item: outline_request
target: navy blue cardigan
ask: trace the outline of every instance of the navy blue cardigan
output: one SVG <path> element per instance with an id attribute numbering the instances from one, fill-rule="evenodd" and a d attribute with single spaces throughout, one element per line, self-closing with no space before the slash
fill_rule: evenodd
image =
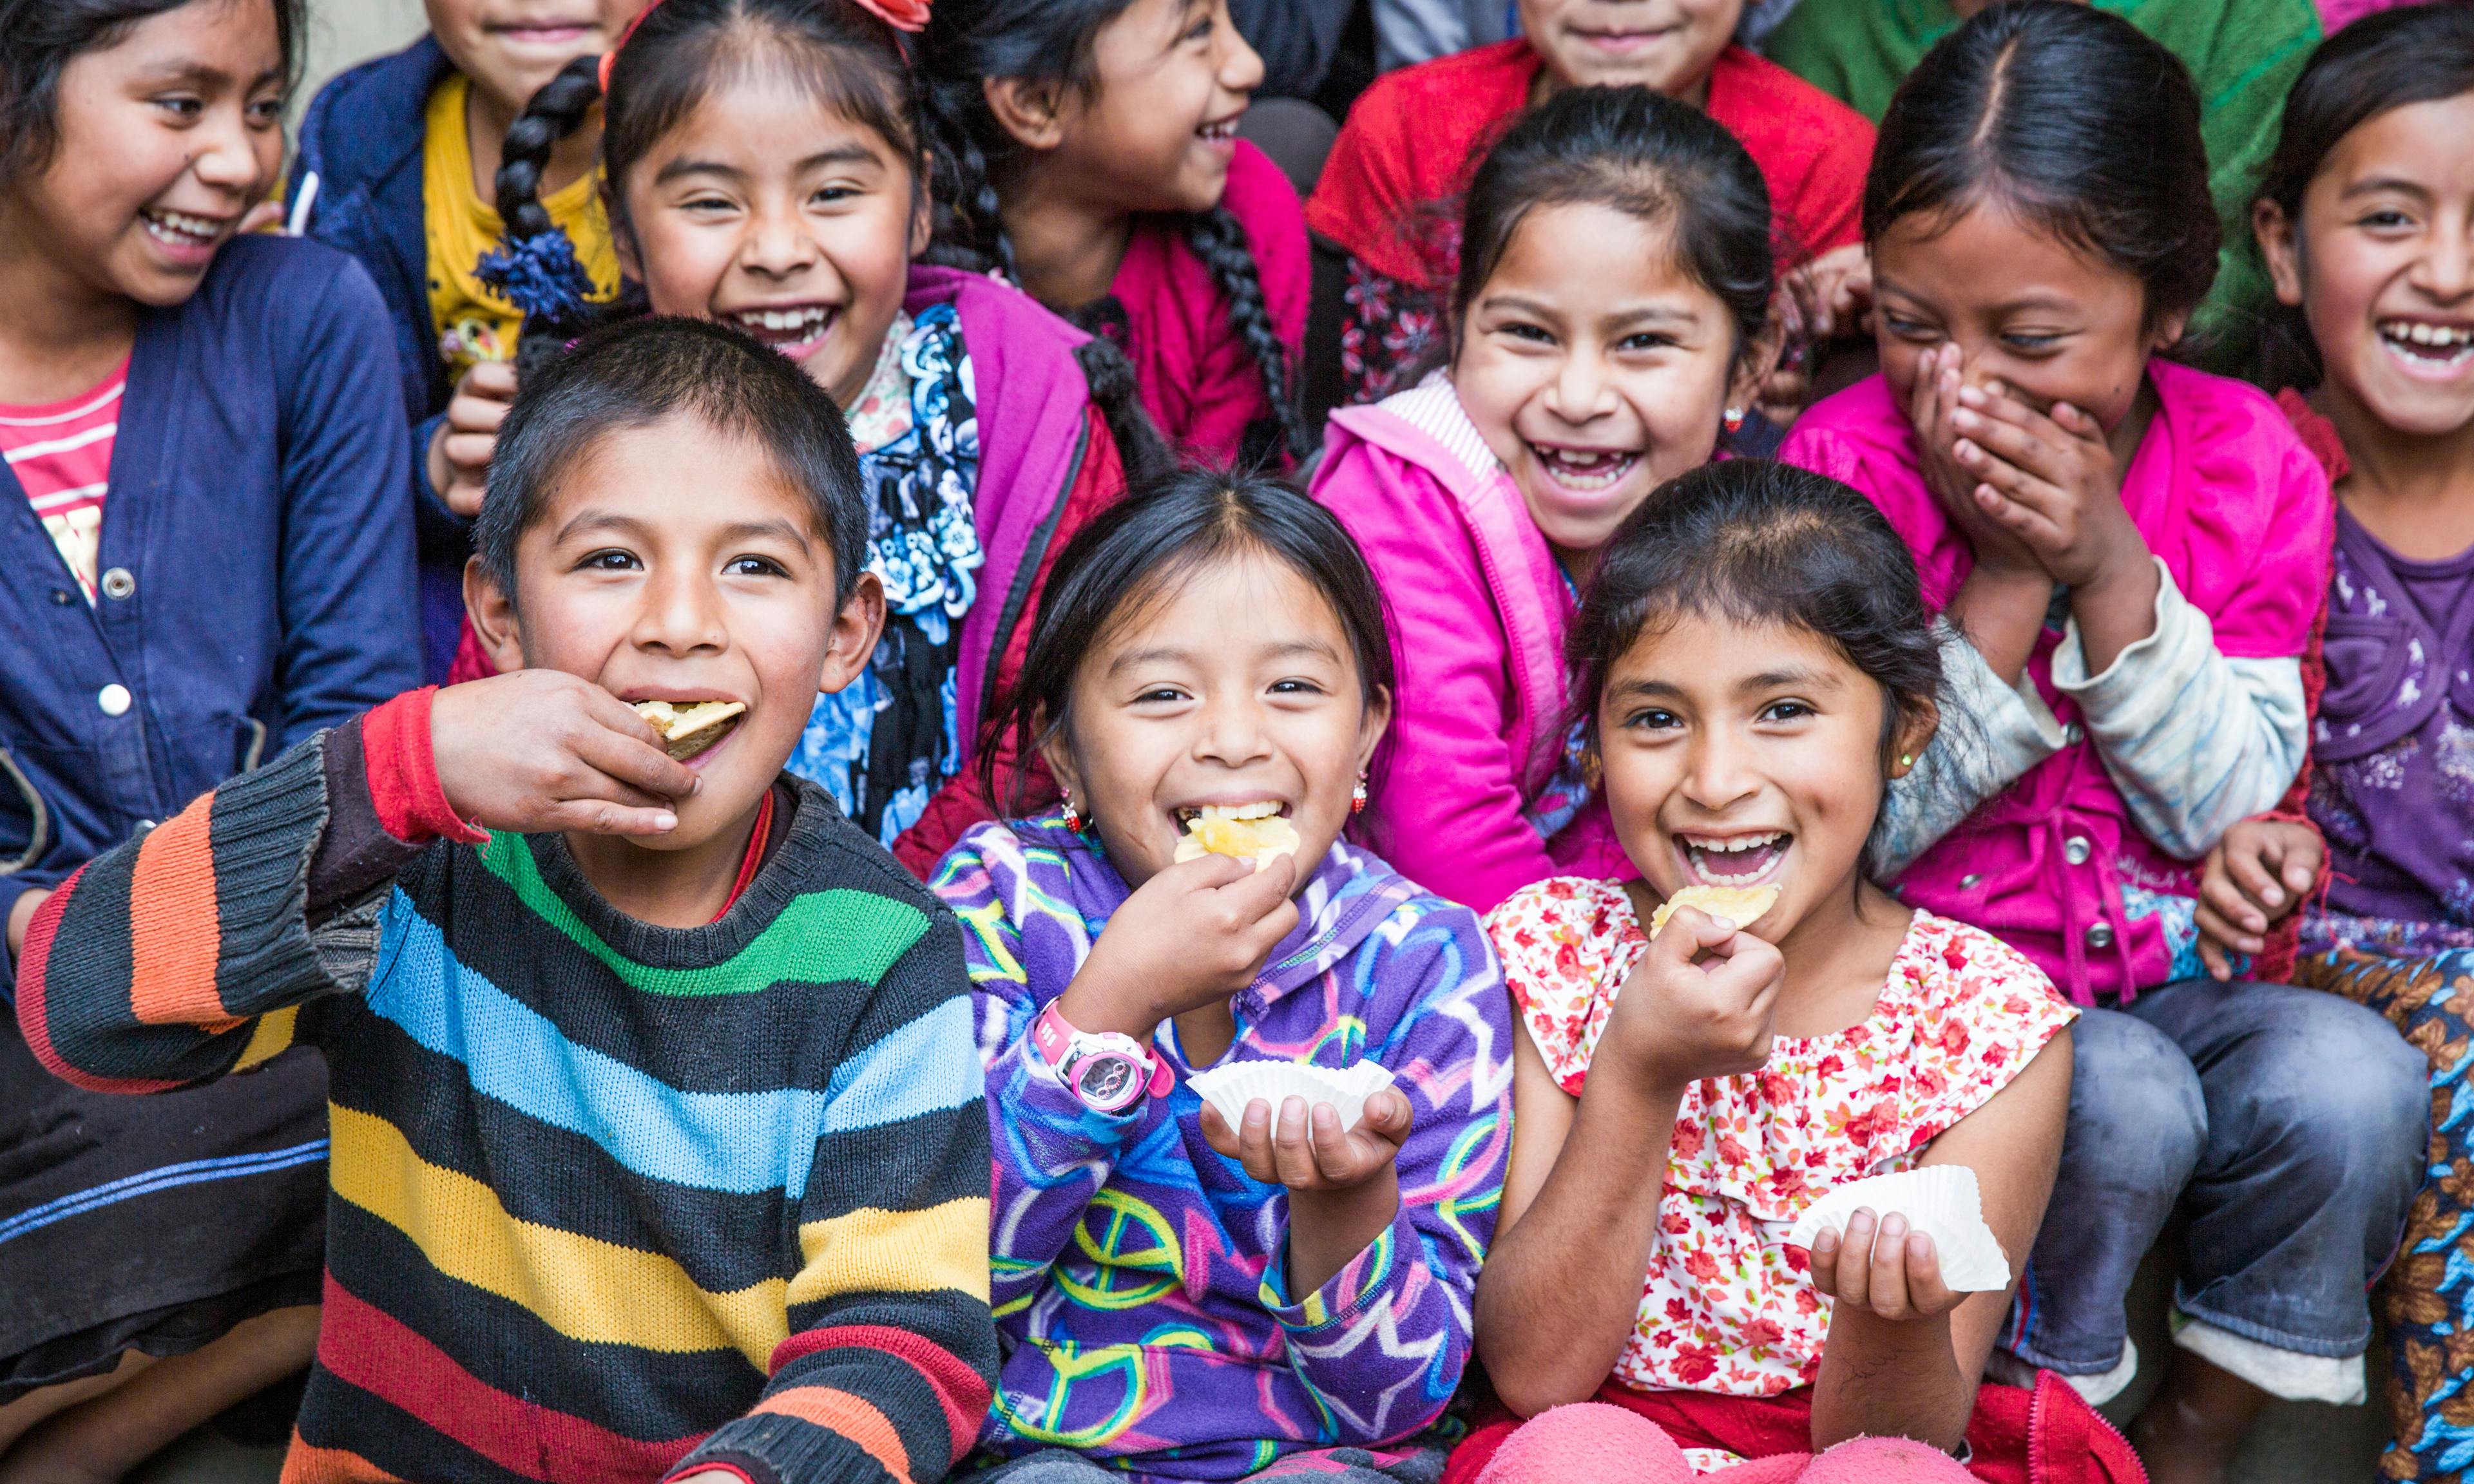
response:
<path id="1" fill-rule="evenodd" d="M 429 438 L 452 393 L 439 349 L 428 294 L 423 161 L 428 98 L 454 68 L 426 35 L 407 50 L 350 68 L 321 87 L 303 118 L 287 193 L 303 234 L 354 255 L 379 289 L 392 331 L 394 363 L 412 450 L 405 485 L 419 541 L 428 678 L 442 680 L 452 657 L 462 614 L 461 573 L 469 550 L 469 521 L 450 513 L 428 484 L 425 455 Z M 305 215 L 297 211 L 315 178 Z"/>
<path id="2" fill-rule="evenodd" d="M 110 462 L 98 564 L 109 589 L 90 607 L 15 477 L 0 470 L 0 922 L 27 887 L 48 886 L 230 776 L 420 682 L 411 510 L 403 498 L 408 443 L 383 303 L 357 263 L 317 244 L 253 235 L 226 245 L 196 293 L 179 307 L 142 311 Z"/>

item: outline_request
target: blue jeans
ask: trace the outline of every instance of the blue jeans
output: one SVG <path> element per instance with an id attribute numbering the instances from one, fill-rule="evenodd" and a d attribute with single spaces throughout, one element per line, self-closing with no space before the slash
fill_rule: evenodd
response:
<path id="1" fill-rule="evenodd" d="M 2074 1026 L 2074 1079 L 2061 1169 L 2001 1346 L 2025 1362 L 2071 1376 L 2099 1375 L 2116 1367 L 2127 1337 L 2124 1299 L 2141 1259 L 2171 1219 L 2185 1222 L 2185 1255 L 2173 1300 L 2182 1314 L 2245 1339 L 2298 1354 L 2341 1358 L 2363 1353 L 2372 1329 L 2366 1289 L 2393 1252 L 2419 1183 L 2429 1128 L 2428 1061 L 2379 1015 L 2335 995 L 2288 986 L 2195 979 L 2144 992 L 2122 1011 L 2088 1010 Z"/>

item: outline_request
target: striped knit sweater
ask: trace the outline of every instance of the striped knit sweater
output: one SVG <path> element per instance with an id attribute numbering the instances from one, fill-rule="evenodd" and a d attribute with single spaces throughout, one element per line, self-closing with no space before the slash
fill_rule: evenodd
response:
<path id="1" fill-rule="evenodd" d="M 364 766 L 363 721 L 314 738 L 82 870 L 39 914 L 23 957 L 18 1013 L 30 1046 L 56 1074 L 99 1090 L 159 1091 L 254 1065 L 297 1040 L 327 1057 L 333 1136 L 327 1278 L 316 1363 L 284 1481 L 651 1481 L 718 1468 L 757 1484 L 939 1479 L 971 1444 L 985 1410 L 996 1346 L 986 1300 L 989 1148 L 960 942 L 952 917 L 804 782 L 770 856 L 721 920 L 697 929 L 664 929 L 620 915 L 585 882 L 559 836 L 406 843 L 382 826 L 388 707 L 366 719 L 376 769 Z"/>

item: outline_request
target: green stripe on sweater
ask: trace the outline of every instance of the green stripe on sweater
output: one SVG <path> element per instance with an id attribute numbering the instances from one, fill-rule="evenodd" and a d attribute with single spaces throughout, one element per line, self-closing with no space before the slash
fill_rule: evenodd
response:
<path id="1" fill-rule="evenodd" d="M 505 882 L 528 908 L 601 963 L 630 988 L 648 993 L 681 996 L 757 993 L 779 982 L 875 984 L 927 931 L 930 918 L 910 904 L 871 892 L 842 888 L 798 896 L 744 947 L 721 964 L 688 970 L 648 967 L 626 958 L 593 932 L 542 878 L 532 852 L 521 835 L 497 832 L 478 854 L 486 869 Z"/>

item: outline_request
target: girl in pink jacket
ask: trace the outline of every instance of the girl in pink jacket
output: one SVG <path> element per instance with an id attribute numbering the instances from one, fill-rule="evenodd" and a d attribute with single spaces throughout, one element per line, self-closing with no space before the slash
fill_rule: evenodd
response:
<path id="1" fill-rule="evenodd" d="M 1637 88 L 1572 90 L 1524 116 L 1489 154 L 1467 192 L 1448 362 L 1407 392 L 1334 415 L 1312 492 L 1338 515 L 1365 550 L 1389 602 L 1401 687 L 1384 787 L 1359 825 L 1369 845 L 1423 887 L 1484 911 L 1549 875 L 1631 876 L 1566 715 L 1565 631 L 1603 544 L 1656 486 L 1707 462 L 1738 424 L 1769 358 L 1770 203 L 1758 167 L 1726 130 L 1690 106 Z"/>

